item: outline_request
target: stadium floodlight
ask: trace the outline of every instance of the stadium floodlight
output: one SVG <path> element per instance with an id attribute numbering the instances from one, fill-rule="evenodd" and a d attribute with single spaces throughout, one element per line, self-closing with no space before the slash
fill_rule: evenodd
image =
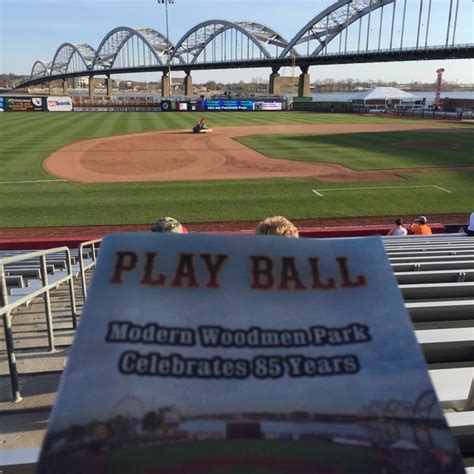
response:
<path id="1" fill-rule="evenodd" d="M 158 5 L 159 4 L 165 4 L 166 12 L 166 35 L 168 43 L 168 68 L 169 86 L 168 96 L 171 97 L 172 88 L 171 67 L 171 50 L 169 46 L 171 45 L 170 39 L 169 36 L 169 26 L 168 5 L 170 4 L 174 4 L 176 0 L 157 0 Z M 162 97 L 163 95 L 163 89 L 162 91 Z"/>

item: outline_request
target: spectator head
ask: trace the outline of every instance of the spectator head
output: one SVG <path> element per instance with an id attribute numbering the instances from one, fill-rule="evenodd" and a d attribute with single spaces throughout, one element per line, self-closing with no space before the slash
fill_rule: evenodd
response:
<path id="1" fill-rule="evenodd" d="M 168 232 L 180 234 L 187 232 L 180 223 L 180 222 L 173 218 L 169 217 L 162 217 L 155 222 L 151 227 L 151 232 Z"/>
<path id="2" fill-rule="evenodd" d="M 418 219 L 418 221 L 419 223 L 424 225 L 425 223 L 426 225 L 427 219 L 425 216 L 420 216 Z"/>
<path id="3" fill-rule="evenodd" d="M 404 223 L 403 222 L 401 218 L 397 218 L 399 219 L 396 219 L 395 224 L 396 222 L 396 225 L 400 226 Z"/>
<path id="4" fill-rule="evenodd" d="M 271 235 L 289 237 L 294 238 L 298 238 L 299 234 L 296 226 L 283 216 L 276 216 L 272 217 L 269 217 L 265 219 L 258 224 L 256 228 L 256 234 L 263 235 Z"/>

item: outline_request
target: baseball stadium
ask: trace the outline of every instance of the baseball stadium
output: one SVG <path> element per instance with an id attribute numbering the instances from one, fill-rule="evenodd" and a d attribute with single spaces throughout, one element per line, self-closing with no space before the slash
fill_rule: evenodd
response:
<path id="1" fill-rule="evenodd" d="M 169 216 L 185 233 L 248 237 L 269 216 L 285 216 L 297 229 L 300 239 L 342 239 L 366 236 L 380 236 L 434 387 L 413 401 L 374 398 L 355 419 L 336 414 L 358 434 L 288 434 L 283 428 L 265 435 L 259 413 L 235 414 L 224 435 L 199 438 L 199 434 L 179 430 L 168 407 L 147 412 L 141 399 L 128 398 L 119 406 L 130 418 L 95 421 L 46 438 L 46 450 L 68 439 L 73 449 L 61 452 L 56 470 L 50 471 L 40 464 L 38 472 L 58 472 L 73 459 L 84 464 L 76 472 L 128 472 L 127 463 L 133 457 L 137 472 L 327 473 L 381 472 L 396 465 L 402 473 L 474 472 L 474 118 L 474 98 L 450 99 L 442 94 L 444 68 L 438 69 L 431 100 L 387 86 L 356 93 L 352 99 L 318 101 L 310 83 L 310 68 L 345 64 L 378 65 L 470 60 L 474 57 L 468 1 L 452 0 L 441 6 L 429 1 L 361 0 L 325 1 L 326 8 L 308 13 L 305 26 L 289 41 L 269 27 L 252 21 L 203 20 L 173 43 L 167 34 L 148 28 L 115 27 L 101 38 L 97 46 L 59 41 L 51 61 L 34 61 L 31 71 L 13 90 L 0 90 L 0 204 L 0 313 L 3 319 L 0 352 L 0 473 L 36 472 L 49 417 L 88 294 L 104 235 L 127 232 L 154 233 L 161 219 Z M 254 68 L 271 69 L 266 93 L 203 92 L 194 86 L 192 75 Z M 111 75 L 161 74 L 161 90 L 152 94 L 120 94 Z M 439 449 L 438 405 L 457 444 L 454 449 Z M 107 440 L 134 424 L 139 446 Z M 296 411 L 270 421 L 283 426 L 309 420 Z M 314 412 L 310 422 L 330 423 L 324 414 Z M 292 74 L 290 92 L 284 90 L 284 72 Z M 74 88 L 80 78 L 87 78 L 87 91 Z M 415 463 L 415 450 L 427 456 L 423 465 Z M 162 0 L 167 20 L 174 1 Z M 173 89 L 173 80 L 184 72 L 181 88 Z M 158 444 L 162 452 L 159 464 L 153 454 Z M 414 236 L 421 225 L 430 230 Z M 183 422 L 193 427 L 198 417 Z M 208 423 L 222 421 L 218 414 Z"/>

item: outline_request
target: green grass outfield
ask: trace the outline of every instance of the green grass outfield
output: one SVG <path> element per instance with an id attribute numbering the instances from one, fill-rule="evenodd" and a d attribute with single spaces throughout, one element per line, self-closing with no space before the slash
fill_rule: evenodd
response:
<path id="1" fill-rule="evenodd" d="M 330 470 L 336 466 L 337 472 L 341 474 L 373 472 L 376 466 L 377 453 L 375 449 L 336 445 L 320 440 L 291 441 L 239 440 L 227 440 L 219 441 L 205 440 L 207 441 L 165 444 L 158 447 L 120 449 L 107 454 L 105 463 L 107 472 L 113 472 L 119 474 L 129 472 L 132 464 L 135 473 L 166 472 L 205 472 L 203 468 L 208 461 L 211 472 L 221 472 L 227 474 L 263 474 L 292 472 L 287 465 L 301 467 L 301 463 L 307 462 L 308 472 Z M 275 461 L 280 461 L 288 467 L 279 469 L 274 466 Z M 222 461 L 228 461 L 229 465 L 223 465 Z M 156 454 L 159 448 L 159 460 Z"/>
<path id="2" fill-rule="evenodd" d="M 450 130 L 445 133 L 438 131 L 415 131 L 321 135 L 304 134 L 290 135 L 261 135 L 238 137 L 237 141 L 271 158 L 315 162 L 337 163 L 356 170 L 364 170 L 406 168 L 474 166 L 473 139 L 473 132 L 464 130 L 460 131 Z M 414 146 L 415 142 L 420 143 L 424 141 L 426 145 L 425 149 Z M 412 142 L 413 145 L 399 147 L 406 142 Z"/>
<path id="3" fill-rule="evenodd" d="M 313 179 L 285 179 L 144 183 L 86 184 L 57 181 L 43 170 L 42 163 L 46 156 L 65 145 L 85 139 L 147 131 L 173 129 L 189 129 L 200 116 L 190 113 L 105 113 L 5 113 L 0 115 L 0 227 L 8 227 L 104 225 L 132 223 L 141 224 L 150 223 L 160 215 L 172 215 L 185 222 L 256 220 L 268 215 L 283 214 L 291 218 L 302 218 L 393 215 L 402 214 L 472 212 L 473 205 L 474 173 L 458 172 L 418 175 L 411 175 L 406 181 L 383 183 L 321 183 Z M 322 114 L 289 112 L 261 113 L 204 113 L 211 127 L 268 124 L 366 123 L 412 123 L 414 121 L 338 114 Z M 341 191 L 320 192 L 322 189 L 341 188 Z M 48 182 L 21 183 L 21 181 L 52 180 Z M 369 187 L 383 186 L 381 190 L 363 189 Z M 448 193 L 437 188 L 424 186 L 436 186 L 448 189 Z M 454 124 L 443 124 L 451 128 L 459 126 Z M 387 186 L 400 186 L 405 188 L 384 188 Z M 315 188 L 323 197 L 312 192 Z M 428 121 L 415 123 L 434 123 Z"/>

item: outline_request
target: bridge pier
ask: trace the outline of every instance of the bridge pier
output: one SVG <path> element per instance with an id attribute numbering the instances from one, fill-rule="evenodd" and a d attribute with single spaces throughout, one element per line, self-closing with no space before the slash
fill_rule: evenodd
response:
<path id="1" fill-rule="evenodd" d="M 108 97 L 112 97 L 113 93 L 113 80 L 109 77 L 107 77 L 106 80 L 107 95 Z"/>
<path id="2" fill-rule="evenodd" d="M 300 68 L 302 72 L 300 76 L 299 75 L 298 93 L 298 97 L 309 97 L 311 93 L 310 88 L 310 74 L 308 73 L 309 69 L 309 66 L 300 66 Z"/>
<path id="3" fill-rule="evenodd" d="M 269 94 L 274 95 L 281 95 L 281 77 L 279 73 L 278 74 L 279 68 L 274 67 L 273 69 L 272 67 L 272 73 L 270 74 L 269 85 Z"/>
<path id="4" fill-rule="evenodd" d="M 186 75 L 184 79 L 184 93 L 186 97 L 190 97 L 193 96 L 193 83 L 191 73 L 190 71 L 186 71 Z"/>
<path id="5" fill-rule="evenodd" d="M 94 76 L 89 76 L 89 98 L 93 98 L 95 95 L 95 80 Z"/>
<path id="6" fill-rule="evenodd" d="M 161 96 L 164 97 L 169 97 L 170 85 L 170 78 L 167 73 L 163 73 L 161 84 Z"/>
<path id="7" fill-rule="evenodd" d="M 67 95 L 68 91 L 67 84 L 66 80 L 62 79 L 63 80 L 53 80 L 48 83 L 48 94 L 50 95 L 54 95 L 58 88 L 61 90 L 64 95 Z"/>

